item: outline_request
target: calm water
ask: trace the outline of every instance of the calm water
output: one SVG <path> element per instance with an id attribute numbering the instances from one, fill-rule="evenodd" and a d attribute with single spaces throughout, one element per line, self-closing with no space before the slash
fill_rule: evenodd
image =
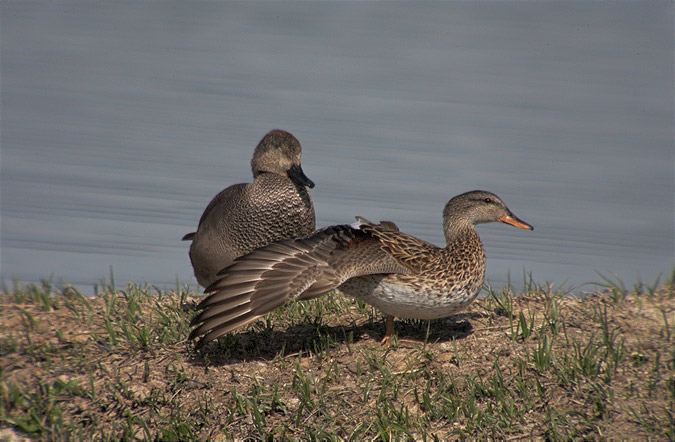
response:
<path id="1" fill-rule="evenodd" d="M 595 272 L 614 273 L 629 285 L 640 279 L 650 282 L 674 266 L 673 9 L 672 2 L 626 3 L 358 3 L 40 2 L 3 2 L 0 6 L 2 55 L 1 278 L 35 281 L 45 278 L 76 284 L 89 291 L 113 269 L 118 286 L 132 279 L 170 287 L 177 280 L 195 285 L 182 235 L 193 230 L 209 199 L 227 185 L 251 180 L 249 162 L 254 146 L 270 128 L 283 128 L 297 135 L 304 148 L 303 169 L 318 184 L 312 192 L 320 226 L 353 221 L 353 215 L 396 221 L 402 230 L 442 245 L 441 210 L 448 198 L 476 187 L 497 192 L 518 216 L 535 226 L 534 233 L 494 224 L 478 227 L 488 252 L 488 278 L 493 284 L 531 272 L 536 281 L 572 285 L 601 280 Z"/>

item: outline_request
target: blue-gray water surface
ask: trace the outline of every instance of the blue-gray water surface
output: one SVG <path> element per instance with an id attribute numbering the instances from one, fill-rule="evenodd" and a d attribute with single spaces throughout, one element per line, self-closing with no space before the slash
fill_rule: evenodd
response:
<path id="1" fill-rule="evenodd" d="M 2 117 L 1 122 L 1 278 L 33 282 L 45 278 L 75 284 L 89 292 L 113 270 L 117 284 L 134 281 L 172 287 L 176 280 L 195 286 L 183 234 L 194 230 L 204 207 L 219 190 L 234 183 L 251 181 L 250 156 L 259 139 L 273 127 L 293 132 L 303 145 L 303 170 L 318 184 L 312 191 L 319 226 L 352 222 L 354 215 L 395 221 L 402 230 L 442 246 L 441 211 L 448 198 L 471 189 L 491 190 L 501 196 L 517 216 L 535 226 L 533 233 L 497 223 L 478 227 L 488 255 L 487 280 L 495 285 L 530 272 L 536 281 L 577 287 L 613 274 L 630 286 L 640 280 L 651 284 L 661 272 L 666 276 L 674 267 L 675 167 L 673 137 L 673 2 L 461 2 L 387 3 L 372 2 L 5 2 L 0 3 Z"/>

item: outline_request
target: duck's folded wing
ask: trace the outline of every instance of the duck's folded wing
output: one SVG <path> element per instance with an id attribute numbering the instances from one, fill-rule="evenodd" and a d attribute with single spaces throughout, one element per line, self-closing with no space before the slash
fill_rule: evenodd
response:
<path id="1" fill-rule="evenodd" d="M 437 252 L 438 247 L 430 243 L 395 229 L 388 228 L 388 225 L 383 222 L 379 224 L 374 224 L 362 217 L 356 217 L 360 224 L 360 229 L 378 240 L 381 248 L 397 262 L 415 272 L 422 271 L 428 262 L 428 255 Z"/>

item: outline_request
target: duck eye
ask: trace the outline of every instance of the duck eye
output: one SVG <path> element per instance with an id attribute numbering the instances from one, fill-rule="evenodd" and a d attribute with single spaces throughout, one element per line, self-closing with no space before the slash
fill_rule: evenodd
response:
<path id="1" fill-rule="evenodd" d="M 493 200 L 491 198 L 487 197 L 484 200 L 484 202 L 489 204 L 493 203 Z"/>

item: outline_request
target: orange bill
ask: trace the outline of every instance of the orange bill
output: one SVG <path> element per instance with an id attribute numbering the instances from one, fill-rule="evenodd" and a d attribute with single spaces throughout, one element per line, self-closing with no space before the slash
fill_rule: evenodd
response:
<path id="1" fill-rule="evenodd" d="M 514 214 L 505 214 L 498 218 L 498 221 L 508 224 L 521 229 L 533 230 L 533 226 L 530 225 L 517 218 Z"/>

